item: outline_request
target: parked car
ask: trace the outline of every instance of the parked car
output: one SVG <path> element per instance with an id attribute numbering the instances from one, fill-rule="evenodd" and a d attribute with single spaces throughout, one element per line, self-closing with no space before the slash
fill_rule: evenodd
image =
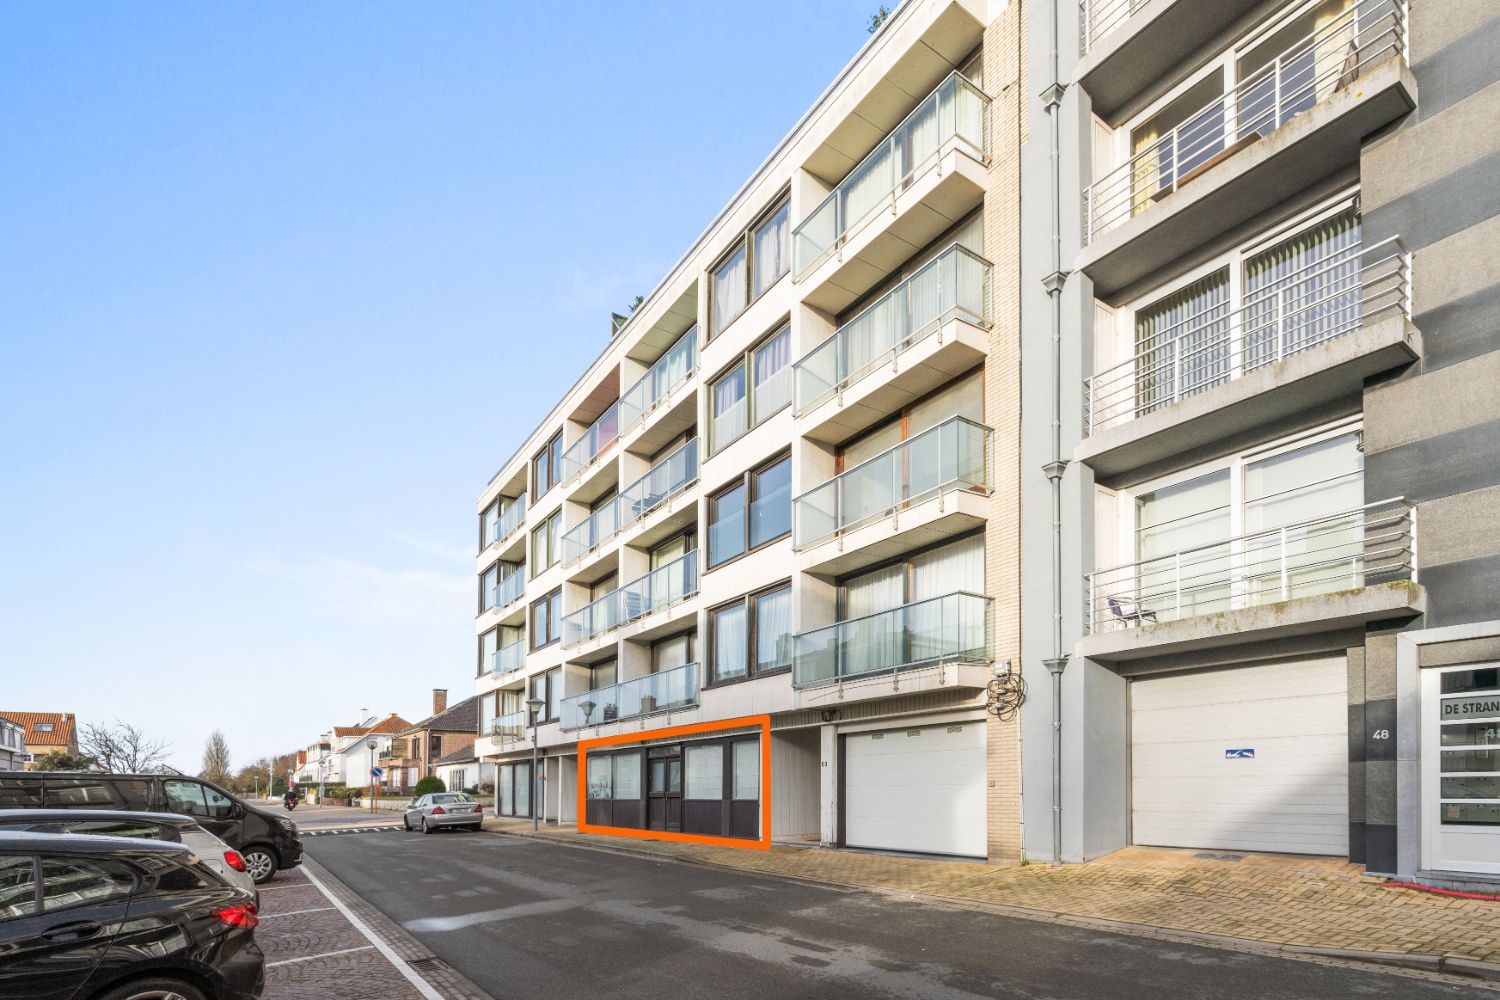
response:
<path id="1" fill-rule="evenodd" d="M 121 837 L 0 831 L 0 984 L 0 1000 L 167 1000 L 255 1000 L 262 995 L 265 958 L 252 937 L 258 918 L 255 902 L 242 890 L 224 883 L 184 845 Z"/>
<path id="2" fill-rule="evenodd" d="M 482 806 L 464 792 L 437 792 L 422 795 L 410 804 L 404 814 L 404 827 L 409 832 L 419 828 L 425 835 L 439 828 L 460 827 L 475 830 L 481 829 L 483 818 Z"/>
<path id="3" fill-rule="evenodd" d="M 296 825 L 290 819 L 250 805 L 208 781 L 180 775 L 148 775 L 34 771 L 28 772 L 0 772 L 0 809 L 77 809 L 161 812 L 187 815 L 242 855 L 256 885 L 267 883 L 277 871 L 301 864 L 302 847 Z"/>
<path id="4" fill-rule="evenodd" d="M 125 811 L 44 809 L 40 810 L 0 810 L 0 831 L 28 831 L 42 833 L 69 833 L 127 837 L 183 844 L 196 854 L 200 860 L 228 883 L 247 892 L 255 899 L 259 896 L 242 855 L 198 824 L 192 817 L 176 814 Z"/>

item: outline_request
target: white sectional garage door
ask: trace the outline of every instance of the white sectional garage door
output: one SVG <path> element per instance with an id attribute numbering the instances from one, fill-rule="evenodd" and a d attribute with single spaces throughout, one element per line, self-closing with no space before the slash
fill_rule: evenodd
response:
<path id="1" fill-rule="evenodd" d="M 1335 855 L 1348 853 L 1347 673 L 1343 657 L 1235 668 L 1139 679 L 1130 684 L 1132 761 L 1132 841 L 1144 845 Z"/>
<path id="2" fill-rule="evenodd" d="M 844 749 L 844 802 L 845 844 L 854 847 L 983 857 L 987 850 L 985 803 L 985 726 L 980 720 L 960 724 L 918 727 L 846 735 Z"/>

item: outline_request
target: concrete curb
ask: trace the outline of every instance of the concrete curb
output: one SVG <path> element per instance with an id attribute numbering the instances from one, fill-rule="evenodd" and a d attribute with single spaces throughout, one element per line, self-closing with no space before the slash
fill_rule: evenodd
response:
<path id="1" fill-rule="evenodd" d="M 1054 911 L 847 882 L 816 876 L 783 873 L 690 856 L 644 850 L 621 844 L 589 844 L 525 830 L 486 829 L 482 832 L 656 861 L 689 864 L 897 898 L 1091 930 L 1171 941 L 1300 961 L 1314 961 L 1358 967 L 1376 966 L 1394 974 L 1411 973 L 1457 985 L 1500 986 L 1500 964 L 1438 955 L 1324 948 L 1178 929 Z"/>

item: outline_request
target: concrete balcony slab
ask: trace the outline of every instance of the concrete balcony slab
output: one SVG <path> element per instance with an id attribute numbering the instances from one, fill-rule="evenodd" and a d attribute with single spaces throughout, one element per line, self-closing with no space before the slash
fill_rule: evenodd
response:
<path id="1" fill-rule="evenodd" d="M 967 689 L 977 691 L 986 688 L 993 675 L 990 663 L 951 662 L 899 671 L 886 671 L 856 676 L 839 681 L 795 690 L 796 708 L 806 710 L 810 709 L 827 710 L 845 704 L 905 696 L 946 689 Z"/>
<path id="2" fill-rule="evenodd" d="M 989 495 L 956 487 L 921 502 L 847 531 L 796 554 L 798 571 L 826 577 L 840 576 L 947 539 L 982 526 L 989 516 Z"/>

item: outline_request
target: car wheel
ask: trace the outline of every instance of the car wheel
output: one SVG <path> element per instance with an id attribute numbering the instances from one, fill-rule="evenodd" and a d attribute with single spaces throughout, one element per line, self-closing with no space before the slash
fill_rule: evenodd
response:
<path id="1" fill-rule="evenodd" d="M 478 823 L 480 824 L 475 824 L 469 828 L 473 832 L 478 832 L 482 831 L 482 823 Z"/>
<path id="2" fill-rule="evenodd" d="M 405 832 L 412 832 L 412 826 L 411 828 L 409 817 L 403 815 L 403 825 Z"/>
<path id="3" fill-rule="evenodd" d="M 150 978 L 127 983 L 119 986 L 100 996 L 97 1000 L 205 1000 L 204 994 L 196 987 L 180 980 L 163 978 Z"/>
<path id="4" fill-rule="evenodd" d="M 257 886 L 270 881 L 275 875 L 278 869 L 277 858 L 268 848 L 256 846 L 249 848 L 243 852 L 243 857 L 247 871 Z"/>
<path id="5" fill-rule="evenodd" d="M 424 816 L 421 822 L 421 832 L 425 835 L 431 834 L 433 830 Z"/>

